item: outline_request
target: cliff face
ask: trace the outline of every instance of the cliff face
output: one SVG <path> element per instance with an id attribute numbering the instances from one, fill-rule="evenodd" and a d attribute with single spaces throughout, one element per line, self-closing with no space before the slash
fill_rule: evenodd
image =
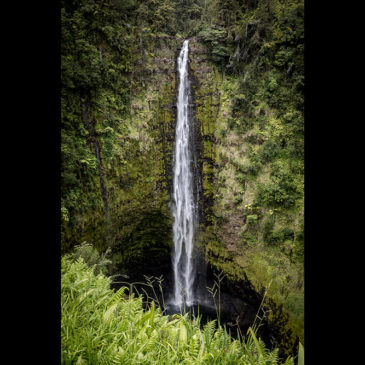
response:
<path id="1" fill-rule="evenodd" d="M 172 240 L 172 219 L 170 209 L 175 120 L 176 116 L 176 58 L 184 39 L 169 37 L 162 37 L 154 40 L 155 44 L 144 50 L 143 66 L 131 89 L 129 110 L 120 119 L 115 130 L 103 130 L 103 119 L 108 111 L 106 101 L 109 96 L 103 95 L 93 103 L 104 107 L 95 116 L 95 133 L 100 145 L 100 152 L 109 206 L 109 217 L 105 212 L 101 182 L 95 169 L 94 186 L 89 192 L 98 196 L 98 206 L 77 215 L 79 223 L 71 228 L 64 222 L 64 246 L 71 245 L 85 241 L 91 242 L 101 250 L 111 246 L 113 254 L 111 271 L 125 270 L 142 271 L 148 266 L 169 269 Z M 252 128 L 241 134 L 229 127 L 229 123 L 240 123 L 233 116 L 233 102 L 238 80 L 231 76 L 224 76 L 215 65 L 209 61 L 209 51 L 199 37 L 192 37 L 189 42 L 190 70 L 194 101 L 195 145 L 198 157 L 195 172 L 198 184 L 200 224 L 197 236 L 197 243 L 205 253 L 208 262 L 233 280 L 239 280 L 247 276 L 258 291 L 270 283 L 269 294 L 280 303 L 292 298 L 298 302 L 302 296 L 302 266 L 290 263 L 290 252 L 293 248 L 293 238 L 289 235 L 282 253 L 277 246 L 268 247 L 264 228 L 270 221 L 275 226 L 296 232 L 300 226 L 302 203 L 291 209 L 268 209 L 254 204 L 259 184 L 268 180 L 272 168 L 269 164 L 253 177 L 246 170 L 253 165 L 248 157 L 251 150 L 260 147 L 256 129 Z"/>
<path id="2" fill-rule="evenodd" d="M 289 315 L 289 327 L 303 339 L 303 310 L 304 306 L 302 246 L 303 218 L 303 175 L 298 161 L 283 154 L 279 158 L 266 161 L 258 168 L 253 157 L 258 156 L 277 135 L 283 136 L 286 127 L 285 122 L 278 117 L 278 110 L 267 105 L 260 105 L 255 113 L 257 120 L 263 120 L 258 124 L 246 125 L 243 131 L 234 127 L 243 123 L 235 113 L 235 100 L 238 92 L 240 78 L 223 74 L 217 66 L 209 61 L 209 50 L 198 36 L 190 39 L 190 65 L 194 82 L 194 90 L 196 113 L 196 125 L 200 127 L 199 164 L 201 171 L 202 193 L 200 205 L 202 219 L 197 242 L 205 249 L 207 262 L 218 270 L 223 270 L 226 276 L 233 281 L 240 280 L 246 277 L 258 291 L 268 287 L 267 294 L 271 301 L 271 309 L 280 304 Z M 265 204 L 262 198 L 262 189 L 273 183 L 279 185 L 284 179 L 288 179 L 283 190 L 295 189 L 287 199 L 283 198 L 282 204 Z M 273 199 L 278 198 L 278 192 L 272 191 Z M 272 316 L 277 315 L 273 309 Z"/>
<path id="3" fill-rule="evenodd" d="M 197 158 L 194 170 L 197 183 L 196 192 L 199 196 L 199 224 L 197 244 L 214 271 L 222 270 L 233 283 L 244 279 L 259 292 L 265 287 L 273 307 L 282 305 L 290 320 L 290 325 L 303 343 L 303 276 L 304 205 L 303 162 L 302 58 L 301 1 L 291 1 L 287 4 L 275 1 L 239 4 L 229 0 L 229 14 L 238 14 L 234 7 L 243 7 L 238 18 L 221 15 L 218 4 L 204 7 L 201 20 L 195 19 L 199 27 L 194 31 L 189 43 L 190 72 L 194 102 L 194 140 Z M 78 10 L 63 8 L 62 71 L 62 251 L 66 252 L 83 241 L 90 242 L 102 252 L 109 246 L 112 250 L 111 272 L 143 272 L 145 267 L 156 268 L 156 273 L 169 271 L 172 240 L 172 219 L 170 210 L 173 152 L 175 132 L 177 79 L 176 59 L 184 38 L 170 29 L 168 34 L 155 22 L 158 11 L 171 12 L 160 4 L 150 2 L 162 9 L 151 11 L 141 2 L 136 9 L 127 4 L 123 14 L 130 12 L 132 18 L 125 17 L 121 20 L 120 11 L 102 2 L 78 5 Z M 274 310 L 271 317 L 279 316 L 280 310 Z"/>
<path id="4" fill-rule="evenodd" d="M 135 71 L 130 77 L 131 84 L 128 109 L 122 112 L 118 107 L 121 103 L 120 95 L 104 92 L 93 96 L 89 114 L 94 121 L 93 130 L 93 140 L 98 142 L 98 155 L 94 150 L 94 144 L 90 142 L 89 157 L 95 165 L 89 186 L 81 179 L 83 199 L 90 201 L 90 209 L 66 210 L 62 224 L 62 248 L 67 250 L 76 244 L 87 241 L 92 243 L 101 250 L 111 247 L 114 253 L 113 261 L 116 268 L 122 261 L 127 267 L 144 260 L 142 253 L 144 246 L 152 247 L 156 255 L 169 259 L 171 243 L 171 216 L 169 208 L 171 183 L 172 160 L 176 106 L 176 87 L 175 56 L 182 40 L 161 36 L 151 40 L 143 47 L 135 66 Z M 103 180 L 98 179 L 97 156 L 102 163 Z M 108 201 L 108 212 L 103 201 L 106 194 Z M 111 127 L 110 121 L 113 116 L 117 119 Z M 102 190 L 101 180 L 106 186 Z M 76 103 L 82 108 L 82 102 Z"/>

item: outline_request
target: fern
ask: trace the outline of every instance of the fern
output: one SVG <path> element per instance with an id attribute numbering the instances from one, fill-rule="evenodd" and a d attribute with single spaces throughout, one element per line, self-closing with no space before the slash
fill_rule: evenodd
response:
<path id="1" fill-rule="evenodd" d="M 63 258 L 61 262 L 62 279 L 61 284 L 61 364 L 167 364 L 241 364 L 245 365 L 258 364 L 278 365 L 277 351 L 268 351 L 261 340 L 256 338 L 254 331 L 250 330 L 246 343 L 231 338 L 224 328 L 220 326 L 216 329 L 216 321 L 207 322 L 201 331 L 199 316 L 190 320 L 188 313 L 169 317 L 163 316 L 160 310 L 152 302 L 149 310 L 144 311 L 142 305 L 143 297 L 124 296 L 125 287 L 114 293 L 110 288 L 110 280 L 102 275 L 96 276 L 92 267 L 88 267 L 82 259 L 74 261 Z M 293 360 L 288 358 L 287 365 L 294 365 Z"/>
<path id="2" fill-rule="evenodd" d="M 191 357 L 195 359 L 196 358 L 198 357 L 199 353 L 200 346 L 200 342 L 197 334 L 195 334 L 191 339 L 189 345 L 189 353 Z"/>
<path id="3" fill-rule="evenodd" d="M 213 338 L 215 327 L 215 320 L 209 322 L 204 325 L 204 333 L 205 339 L 207 346 L 208 350 L 210 347 L 210 345 Z"/>
<path id="4" fill-rule="evenodd" d="M 120 301 L 123 299 L 124 299 L 125 291 L 128 288 L 124 287 L 121 287 L 110 299 L 107 305 L 108 306 Z"/>

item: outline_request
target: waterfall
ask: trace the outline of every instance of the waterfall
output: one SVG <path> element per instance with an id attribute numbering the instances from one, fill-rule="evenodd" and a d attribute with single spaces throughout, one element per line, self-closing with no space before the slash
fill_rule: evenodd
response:
<path id="1" fill-rule="evenodd" d="M 193 290 L 194 276 L 193 259 L 192 261 L 195 215 L 195 206 L 193 190 L 192 156 L 191 145 L 191 133 L 189 105 L 190 86 L 188 76 L 188 40 L 185 40 L 177 61 L 179 80 L 179 85 L 177 105 L 177 117 L 175 141 L 173 193 L 173 214 L 174 218 L 173 231 L 174 248 L 172 257 L 174 276 L 174 296 L 172 301 L 175 306 L 180 306 L 184 303 L 190 307 L 194 302 L 194 294 Z"/>

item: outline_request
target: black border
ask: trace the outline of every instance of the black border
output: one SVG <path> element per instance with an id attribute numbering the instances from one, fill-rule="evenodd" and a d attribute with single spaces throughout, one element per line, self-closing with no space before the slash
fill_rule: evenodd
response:
<path id="1" fill-rule="evenodd" d="M 4 31 L 3 55 L 6 65 L 2 70 L 9 82 L 5 87 L 4 108 L 6 115 L 3 119 L 3 142 L 10 142 L 8 146 L 2 145 L 3 179 L 9 186 L 2 193 L 9 200 L 4 227 L 9 234 L 3 241 L 3 250 L 11 248 L 9 253 L 3 253 L 3 261 L 11 266 L 6 272 L 11 288 L 16 295 L 14 299 L 8 296 L 7 302 L 14 312 L 11 316 L 17 323 L 10 321 L 9 343 L 18 358 L 24 356 L 24 363 L 36 358 L 37 363 L 55 363 L 60 357 L 60 159 L 60 2 L 14 4 L 14 9 L 4 9 L 4 17 L 10 17 L 8 32 Z M 343 270 L 335 242 L 342 237 L 338 232 L 339 225 L 348 223 L 340 221 L 337 192 L 344 189 L 337 173 L 344 165 L 339 166 L 339 139 L 343 136 L 334 136 L 337 126 L 334 121 L 341 117 L 345 128 L 347 120 L 345 113 L 341 114 L 339 109 L 346 92 L 339 83 L 344 67 L 339 68 L 335 61 L 343 52 L 350 57 L 346 47 L 346 35 L 340 36 L 348 24 L 341 22 L 341 14 L 334 14 L 335 4 L 322 4 L 322 9 L 317 2 L 305 0 L 305 354 L 306 364 L 329 364 L 338 360 L 337 345 L 341 345 L 344 334 L 338 322 L 342 319 L 346 323 L 359 314 L 355 308 L 344 317 L 342 305 L 346 292 L 338 278 Z M 359 353 L 361 349 L 348 348 L 350 352 Z M 343 240 L 342 244 L 346 251 L 349 242 Z M 349 329 L 348 337 L 357 336 Z M 10 37 L 16 27 L 18 32 Z"/>

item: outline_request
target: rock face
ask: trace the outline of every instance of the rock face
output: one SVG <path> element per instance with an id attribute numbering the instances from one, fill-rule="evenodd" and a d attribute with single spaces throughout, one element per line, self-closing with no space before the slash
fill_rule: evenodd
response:
<path id="1" fill-rule="evenodd" d="M 113 248 L 115 255 L 115 269 L 118 271 L 121 263 L 124 270 L 143 271 L 148 267 L 154 268 L 170 267 L 170 255 L 172 240 L 172 220 L 170 208 L 170 194 L 172 187 L 172 165 L 176 112 L 176 68 L 175 64 L 176 52 L 179 42 L 175 39 L 157 39 L 156 43 L 157 47 L 152 50 L 153 54 L 143 66 L 149 71 L 148 75 L 144 75 L 134 91 L 131 103 L 130 119 L 127 121 L 129 129 L 127 137 L 127 145 L 130 149 L 123 145 L 121 151 L 128 160 L 128 164 L 122 173 L 132 174 L 132 179 L 129 190 L 122 184 L 116 192 L 115 198 L 120 200 L 115 244 Z"/>
<path id="2" fill-rule="evenodd" d="M 114 265 L 111 271 L 119 270 L 121 262 L 124 268 L 136 268 L 145 256 L 145 249 L 152 250 L 156 266 L 170 261 L 171 233 L 170 193 L 172 185 L 172 160 L 176 111 L 176 52 L 183 40 L 170 37 L 155 37 L 143 48 L 128 82 L 132 85 L 127 113 L 120 113 L 116 129 L 109 128 L 108 133 L 101 130 L 101 126 L 119 103 L 118 96 L 98 95 L 93 97 L 92 104 L 95 125 L 92 136 L 97 143 L 98 160 L 103 162 L 102 179 L 95 169 L 94 184 L 85 190 L 85 194 L 94 195 L 93 203 L 94 207 L 73 213 L 70 219 L 62 221 L 62 249 L 66 252 L 76 244 L 85 241 L 91 242 L 102 251 L 108 246 L 112 248 Z M 105 196 L 109 215 L 105 210 Z M 94 111 L 101 108 L 100 114 Z"/>
<path id="3" fill-rule="evenodd" d="M 246 269 L 252 253 L 242 245 L 242 236 L 254 226 L 260 214 L 251 207 L 255 191 L 254 182 L 245 181 L 243 185 L 232 166 L 236 164 L 238 168 L 245 162 L 248 146 L 244 142 L 244 138 L 249 138 L 250 132 L 242 139 L 237 135 L 229 131 L 228 125 L 232 118 L 232 91 L 234 79 L 227 80 L 217 67 L 210 62 L 208 50 L 197 36 L 190 39 L 190 67 L 194 100 L 194 125 L 196 129 L 197 171 L 200 191 L 199 208 L 200 225 L 197 240 L 198 252 L 204 252 L 204 260 L 207 264 L 206 283 L 199 283 L 200 287 L 205 289 L 207 282 L 212 284 L 215 279 L 213 273 L 223 272 L 227 275 L 222 284 L 223 300 L 226 308 L 230 308 L 226 314 L 226 322 L 234 322 L 235 318 L 239 318 L 238 322 L 241 329 L 245 330 L 252 325 L 258 312 L 267 282 L 258 280 L 255 271 Z M 261 310 L 267 314 L 259 334 L 267 343 L 273 345 L 272 338 L 280 348 L 280 354 L 294 353 L 297 339 L 289 322 L 289 317 L 278 300 L 273 298 L 275 291 L 269 291 Z"/>
<path id="4" fill-rule="evenodd" d="M 129 81 L 132 85 L 128 113 L 124 114 L 112 135 L 102 132 L 98 127 L 104 114 L 96 115 L 95 119 L 99 151 L 99 160 L 103 161 L 103 185 L 96 169 L 95 182 L 92 192 L 97 196 L 107 196 L 109 215 L 107 220 L 104 210 L 104 204 L 101 198 L 96 209 L 88 209 L 78 216 L 78 223 L 73 225 L 63 221 L 63 245 L 66 251 L 75 244 L 87 240 L 103 251 L 109 245 L 113 251 L 111 274 L 129 274 L 132 281 L 144 280 L 144 275 L 164 275 L 166 288 L 171 287 L 171 275 L 172 219 L 170 206 L 172 187 L 173 155 L 175 135 L 177 84 L 176 60 L 183 42 L 183 38 L 166 37 L 156 38 L 142 50 L 140 58 Z M 194 105 L 192 109 L 195 151 L 194 172 L 196 184 L 194 189 L 199 205 L 199 224 L 196 237 L 195 257 L 198 262 L 196 287 L 204 289 L 214 281 L 213 273 L 223 270 L 227 277 L 222 284 L 227 307 L 233 308 L 228 322 L 234 323 L 233 313 L 239 317 L 239 326 L 246 330 L 253 322 L 261 302 L 263 293 L 253 278 L 259 277 L 258 282 L 263 286 L 268 278 L 249 275 L 250 262 L 255 262 L 242 245 L 242 235 L 251 230 L 260 214 L 251 208 L 254 192 L 254 183 L 246 179 L 242 184 L 233 167 L 244 161 L 248 145 L 244 142 L 250 138 L 250 130 L 242 138 L 230 132 L 228 126 L 231 122 L 231 92 L 235 82 L 226 78 L 209 60 L 207 49 L 197 36 L 189 39 L 189 69 Z M 289 353 L 296 339 L 286 327 L 287 318 L 277 303 L 270 300 L 266 308 L 272 310 L 272 318 L 267 318 L 261 334 L 269 344 L 271 335 L 286 342 L 280 346 Z M 284 326 L 277 326 L 281 321 Z"/>
<path id="5" fill-rule="evenodd" d="M 199 202 L 199 208 L 200 222 L 205 226 L 210 225 L 212 222 L 214 186 L 214 159 L 215 155 L 214 146 L 214 129 L 219 108 L 219 93 L 215 85 L 214 70 L 208 61 L 206 49 L 197 37 L 190 40 L 190 70 L 195 108 L 195 117 L 194 122 L 196 134 L 197 165 L 198 167 L 197 172 L 198 176 L 200 197 Z"/>

